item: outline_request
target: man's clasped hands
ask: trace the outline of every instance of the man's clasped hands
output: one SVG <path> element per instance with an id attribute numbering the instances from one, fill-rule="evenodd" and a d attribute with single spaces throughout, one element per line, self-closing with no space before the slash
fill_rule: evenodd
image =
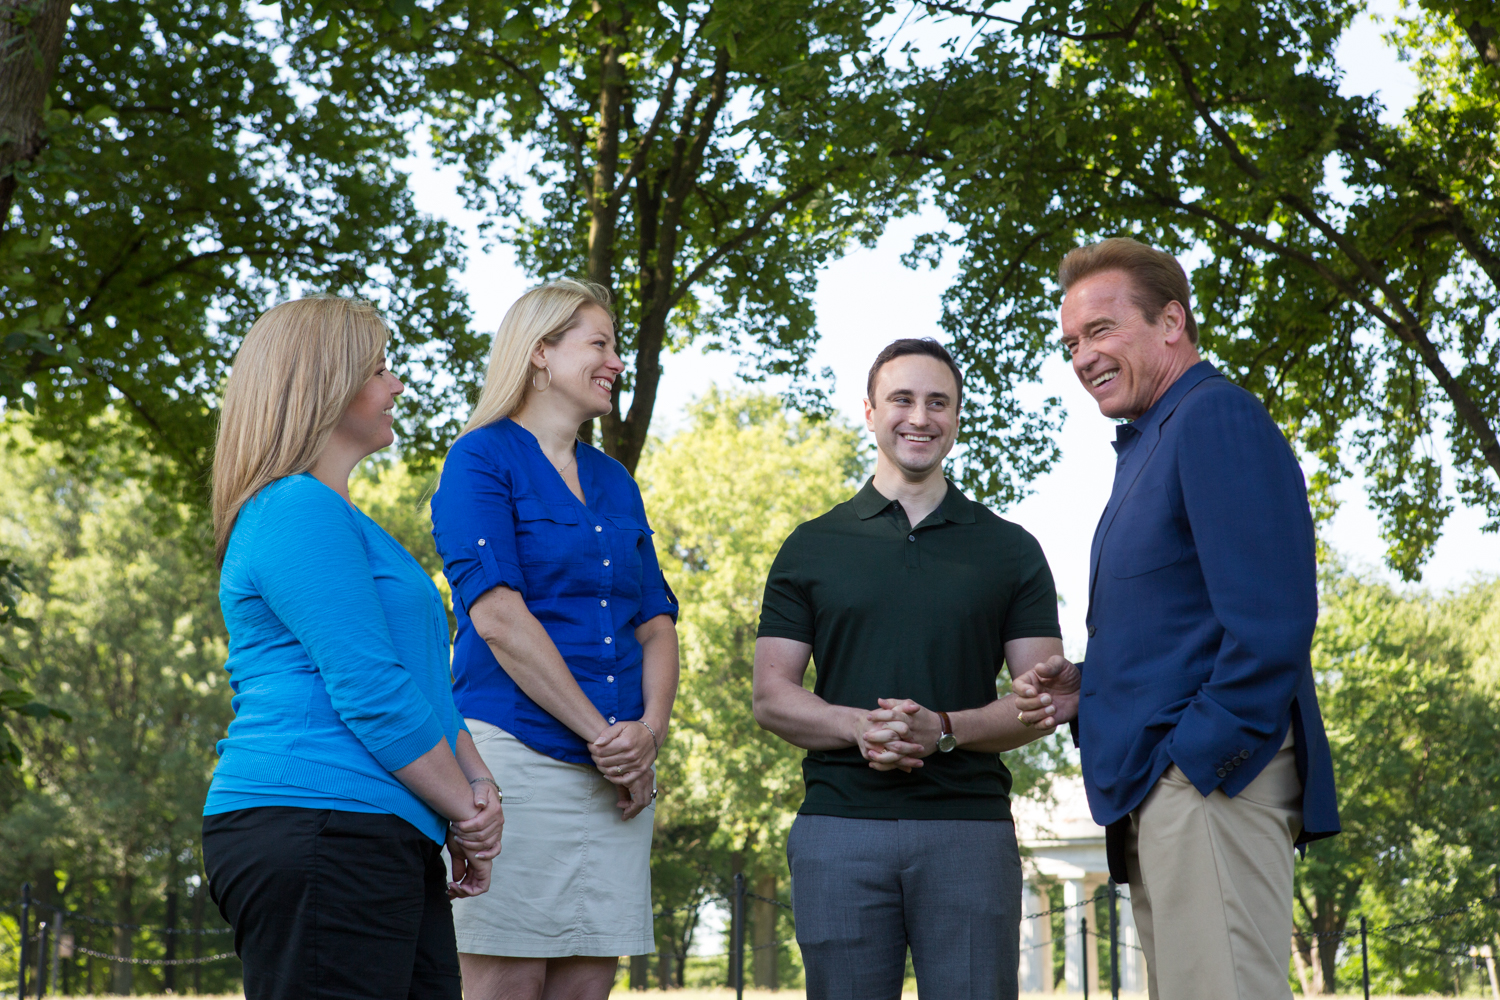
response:
<path id="1" fill-rule="evenodd" d="M 939 712 L 924 707 L 910 699 L 883 699 L 878 699 L 879 708 L 865 713 L 862 730 L 857 733 L 856 742 L 862 755 L 873 769 L 880 771 L 901 770 L 907 772 L 923 766 L 922 759 L 935 752 L 943 730 Z M 998 704 L 974 711 L 1002 713 L 1006 719 L 1013 712 L 1021 726 L 1049 731 L 1076 717 L 1081 678 L 1078 668 L 1062 656 L 1054 656 L 1012 680 L 1012 692 Z"/>

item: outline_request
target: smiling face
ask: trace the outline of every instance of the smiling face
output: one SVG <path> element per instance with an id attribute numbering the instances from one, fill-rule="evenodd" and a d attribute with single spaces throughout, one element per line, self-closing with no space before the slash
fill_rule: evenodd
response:
<path id="1" fill-rule="evenodd" d="M 881 459 L 890 462 L 908 482 L 918 482 L 935 473 L 953 446 L 958 426 L 958 385 L 952 372 L 944 362 L 932 356 L 914 354 L 895 357 L 882 366 L 876 377 L 873 397 L 864 401 L 868 429 L 874 434 Z"/>
<path id="2" fill-rule="evenodd" d="M 546 383 L 547 376 L 538 376 L 536 381 L 547 384 L 542 393 L 528 392 L 528 407 L 546 399 L 549 406 L 567 406 L 576 412 L 579 423 L 607 414 L 613 409 L 613 387 L 624 366 L 616 351 L 616 339 L 612 323 L 605 311 L 595 306 L 583 306 L 575 313 L 573 322 L 557 344 L 541 344 L 532 354 L 532 364 L 538 368 L 546 368 L 550 375 L 551 383 Z"/>
<path id="3" fill-rule="evenodd" d="M 382 353 L 376 371 L 367 381 L 354 400 L 344 412 L 334 432 L 334 437 L 341 446 L 364 457 L 390 446 L 395 440 L 393 429 L 393 410 L 396 398 L 405 390 L 405 386 L 387 367 L 386 357 Z"/>
<path id="4" fill-rule="evenodd" d="M 1168 302 L 1154 323 L 1147 320 L 1134 299 L 1130 275 L 1122 271 L 1112 270 L 1094 273 L 1074 283 L 1068 290 L 1060 312 L 1063 343 L 1071 355 L 1073 370 L 1106 417 L 1134 420 L 1143 414 L 1199 357 L 1185 330 L 1186 314 L 1180 302 Z"/>

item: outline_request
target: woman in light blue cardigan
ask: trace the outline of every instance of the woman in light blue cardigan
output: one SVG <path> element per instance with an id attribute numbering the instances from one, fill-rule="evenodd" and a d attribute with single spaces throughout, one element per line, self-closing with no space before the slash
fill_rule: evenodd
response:
<path id="1" fill-rule="evenodd" d="M 349 501 L 348 477 L 360 459 L 393 443 L 392 408 L 404 387 L 385 366 L 386 327 L 373 306 L 322 296 L 279 305 L 257 320 L 240 347 L 224 396 L 214 472 L 214 511 L 235 720 L 230 724 L 204 810 L 204 858 L 212 896 L 234 929 L 248 998 L 339 997 L 459 999 L 461 992 L 449 898 L 485 892 L 502 825 L 499 789 L 477 752 L 451 697 L 447 617 L 435 585 L 408 552 Z M 447 880 L 440 851 L 446 843 L 452 857 L 452 881 Z"/>

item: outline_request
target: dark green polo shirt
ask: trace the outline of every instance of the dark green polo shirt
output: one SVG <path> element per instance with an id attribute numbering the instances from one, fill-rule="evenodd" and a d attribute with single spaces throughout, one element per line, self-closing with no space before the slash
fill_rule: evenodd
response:
<path id="1" fill-rule="evenodd" d="M 1029 637 L 1060 637 L 1054 583 L 1040 546 L 1029 533 L 968 498 L 952 484 L 939 507 L 913 530 L 901 505 L 876 492 L 871 479 L 855 497 L 795 529 L 780 550 L 767 580 L 758 634 L 810 643 L 816 667 L 815 693 L 831 704 L 876 709 L 878 698 L 910 698 L 931 710 L 952 711 L 981 707 L 995 700 L 1006 641 Z M 800 813 L 876 819 L 1009 819 L 1011 776 L 997 754 L 958 749 L 930 754 L 912 773 L 875 771 L 854 748 L 808 752 L 803 767 L 807 793 Z"/>

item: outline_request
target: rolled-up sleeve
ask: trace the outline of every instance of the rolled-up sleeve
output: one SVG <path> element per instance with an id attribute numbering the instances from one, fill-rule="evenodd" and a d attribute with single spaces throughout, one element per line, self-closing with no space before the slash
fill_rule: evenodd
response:
<path id="1" fill-rule="evenodd" d="M 514 493 L 508 471 L 494 464 L 473 443 L 477 438 L 461 438 L 448 455 L 431 508 L 434 538 L 455 603 L 465 614 L 482 595 L 498 586 L 506 586 L 526 597 L 526 587 L 516 546 Z"/>
<path id="2" fill-rule="evenodd" d="M 639 610 L 629 623 L 634 627 L 639 627 L 656 616 L 664 614 L 669 615 L 676 623 L 679 611 L 677 600 L 666 580 L 654 546 L 654 534 L 649 527 L 639 489 L 635 489 L 635 502 L 642 524 L 648 525 L 646 537 L 641 546 L 641 593 Z"/>
<path id="3" fill-rule="evenodd" d="M 276 540 L 275 548 L 256 553 L 252 570 L 258 591 L 268 607 L 305 648 L 340 719 L 383 768 L 393 772 L 411 763 L 445 739 L 444 727 L 395 650 L 358 524 L 346 501 L 325 486 L 310 481 L 289 484 L 268 501 L 266 534 Z"/>

